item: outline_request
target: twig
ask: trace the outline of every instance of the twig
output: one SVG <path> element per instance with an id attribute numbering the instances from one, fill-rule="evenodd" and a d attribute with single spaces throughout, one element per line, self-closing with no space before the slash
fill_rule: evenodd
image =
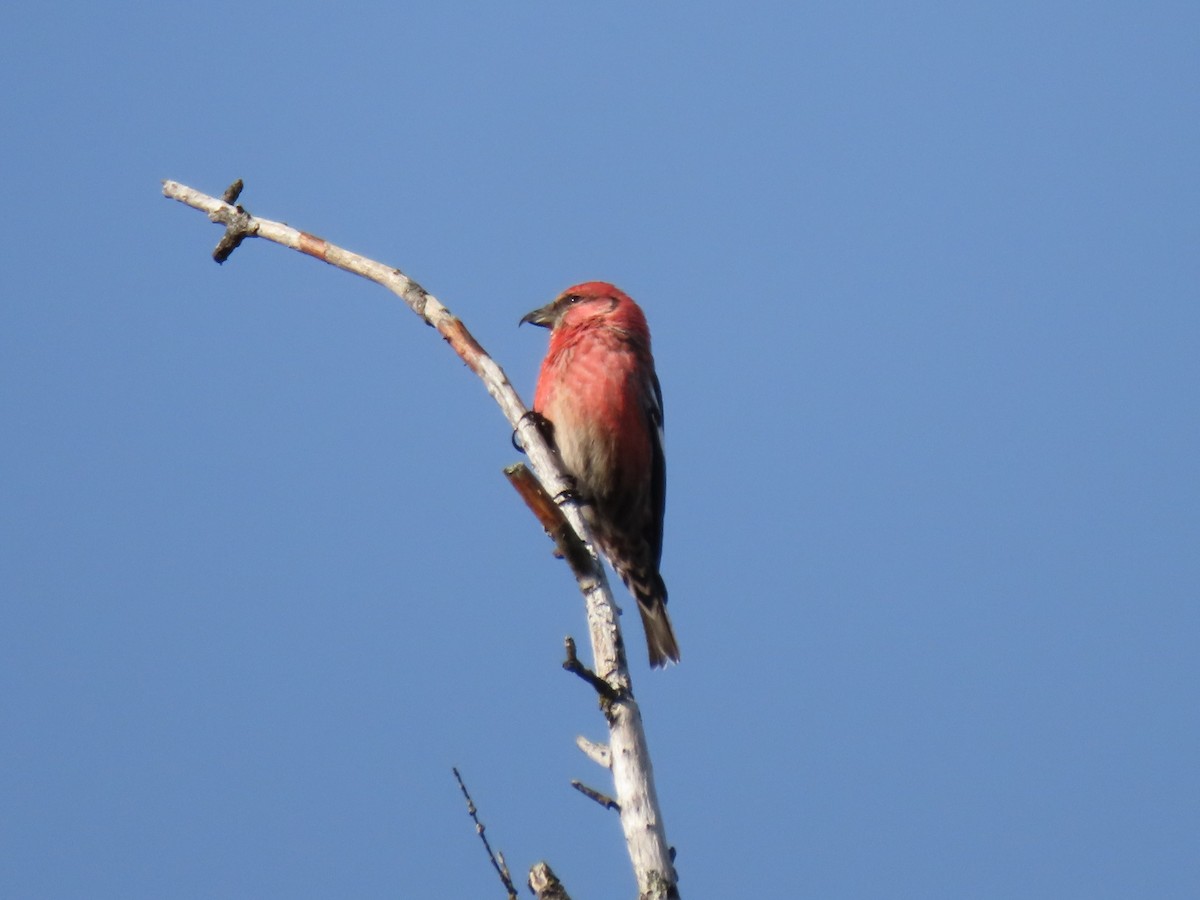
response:
<path id="1" fill-rule="evenodd" d="M 620 811 L 620 805 L 610 797 L 588 786 L 577 780 L 571 780 L 571 786 L 606 809 Z"/>
<path id="2" fill-rule="evenodd" d="M 485 827 L 477 816 L 477 810 L 460 774 L 458 769 L 454 766 L 453 773 L 466 800 L 469 813 L 476 826 L 476 830 L 488 855 L 490 861 L 508 892 L 510 900 L 517 900 L 518 894 L 502 854 L 494 853 L 485 834 Z"/>
<path id="3" fill-rule="evenodd" d="M 564 641 L 566 658 L 562 664 L 563 669 L 576 675 L 592 686 L 606 703 L 604 712 L 608 713 L 608 705 L 613 703 L 620 699 L 618 692 L 609 684 L 583 665 L 577 658 L 575 641 L 570 637 L 566 637 Z"/>
<path id="4" fill-rule="evenodd" d="M 236 180 L 227 188 L 222 197 L 223 202 L 231 205 L 236 203 L 244 187 L 244 181 L 240 178 Z"/>
<path id="5" fill-rule="evenodd" d="M 592 741 L 582 736 L 576 736 L 577 747 L 596 764 L 607 769 L 611 769 L 612 765 L 611 751 L 607 745 Z"/>

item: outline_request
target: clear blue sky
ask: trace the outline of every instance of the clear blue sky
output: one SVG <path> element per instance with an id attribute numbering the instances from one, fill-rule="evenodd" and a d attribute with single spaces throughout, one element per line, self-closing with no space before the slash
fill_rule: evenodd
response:
<path id="1" fill-rule="evenodd" d="M 795 4 L 300 4 L 16 4 L 4 22 L 0 344 L 0 896 L 15 898 L 500 897 L 450 773 L 461 767 L 495 843 L 518 872 L 545 857 L 579 898 L 634 895 L 616 820 L 569 789 L 571 777 L 607 787 L 572 738 L 604 736 L 592 696 L 559 668 L 563 635 L 583 636 L 582 608 L 567 572 L 499 472 L 515 458 L 506 425 L 479 384 L 432 333 L 383 290 L 276 247 L 250 243 L 221 268 L 207 258 L 220 233 L 199 214 L 159 197 L 162 177 L 217 193 L 241 176 L 247 206 L 403 268 L 460 314 L 528 398 L 546 335 L 515 323 L 571 283 L 596 278 L 617 282 L 648 310 L 666 403 L 669 480 L 664 566 L 684 662 L 667 673 L 646 672 L 636 617 L 628 631 L 662 802 L 686 897 L 850 898 L 1182 898 L 1200 897 L 1200 9 L 1195 3 Z"/>

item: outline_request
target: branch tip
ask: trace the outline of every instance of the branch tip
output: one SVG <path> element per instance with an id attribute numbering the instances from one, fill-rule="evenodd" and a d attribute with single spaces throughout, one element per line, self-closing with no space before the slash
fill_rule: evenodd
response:
<path id="1" fill-rule="evenodd" d="M 541 900 L 571 900 L 562 884 L 546 862 L 542 861 L 531 867 L 527 883 L 531 891 Z"/>
<path id="2" fill-rule="evenodd" d="M 243 180 L 239 178 L 230 185 L 223 194 L 222 199 L 227 204 L 232 205 L 236 204 L 237 200 L 245 186 Z"/>
<path id="3" fill-rule="evenodd" d="M 608 745 L 595 742 L 581 736 L 576 736 L 576 745 L 587 757 L 603 768 L 612 769 L 612 754 Z"/>

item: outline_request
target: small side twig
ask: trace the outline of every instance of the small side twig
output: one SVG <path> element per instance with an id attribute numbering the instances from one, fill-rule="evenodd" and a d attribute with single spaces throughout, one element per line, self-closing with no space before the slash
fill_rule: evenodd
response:
<path id="1" fill-rule="evenodd" d="M 571 780 L 571 786 L 606 809 L 613 810 L 620 812 L 621 807 L 614 799 L 584 784 L 578 780 Z"/>
<path id="2" fill-rule="evenodd" d="M 236 203 L 244 187 L 244 181 L 239 178 L 232 183 L 226 190 L 222 196 L 223 203 L 232 205 Z"/>
<path id="3" fill-rule="evenodd" d="M 453 771 L 455 777 L 467 803 L 468 811 L 475 824 L 477 832 L 484 846 L 490 861 L 508 892 L 509 900 L 517 900 L 518 894 L 503 856 L 500 852 L 493 852 L 485 833 L 485 827 L 477 816 L 477 810 L 461 776 L 458 769 L 454 766 Z"/>
<path id="4" fill-rule="evenodd" d="M 574 639 L 568 636 L 564 640 L 566 658 L 562 665 L 563 669 L 576 675 L 593 687 L 604 701 L 611 703 L 617 702 L 620 698 L 619 692 L 611 685 L 578 660 Z"/>
<path id="5" fill-rule="evenodd" d="M 608 745 L 596 742 L 582 736 L 576 736 L 576 746 L 592 761 L 603 768 L 611 770 L 612 766 L 612 754 Z"/>

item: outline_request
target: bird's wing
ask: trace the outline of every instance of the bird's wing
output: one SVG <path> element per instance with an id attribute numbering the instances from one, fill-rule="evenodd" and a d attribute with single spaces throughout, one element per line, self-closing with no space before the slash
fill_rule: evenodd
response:
<path id="1" fill-rule="evenodd" d="M 664 420 L 661 388 L 656 373 L 651 371 L 648 381 L 644 407 L 648 410 L 652 448 L 650 495 L 652 513 L 646 525 L 646 539 L 651 549 L 656 568 L 661 559 L 663 536 L 663 522 L 665 509 L 666 476 Z"/>

